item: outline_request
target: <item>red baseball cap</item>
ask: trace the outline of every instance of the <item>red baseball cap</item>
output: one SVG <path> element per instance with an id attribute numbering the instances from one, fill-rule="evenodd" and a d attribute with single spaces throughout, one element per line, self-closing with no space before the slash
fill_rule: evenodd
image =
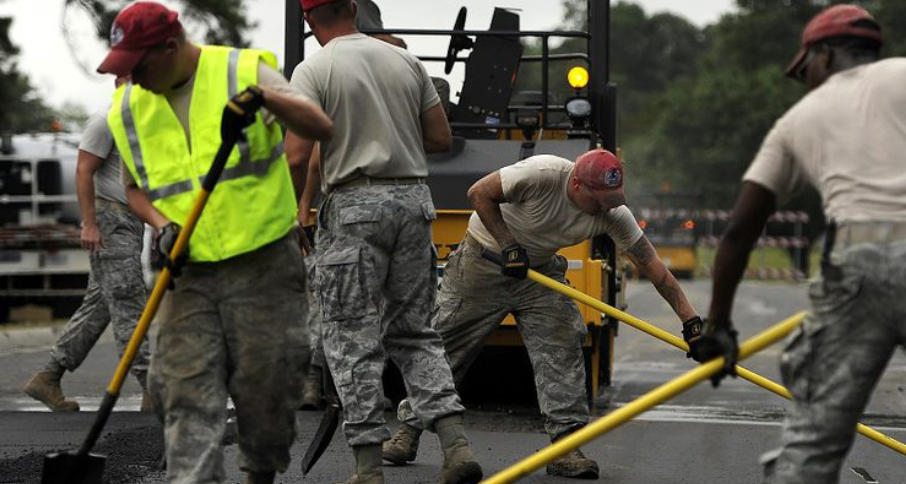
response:
<path id="1" fill-rule="evenodd" d="M 170 38 L 177 37 L 182 34 L 183 28 L 178 19 L 178 13 L 158 3 L 152 2 L 136 2 L 120 12 L 114 20 L 110 35 L 111 50 L 97 69 L 98 73 L 110 73 L 120 76 L 129 75 L 144 56 L 150 48 L 160 45 Z"/>
<path id="2" fill-rule="evenodd" d="M 575 177 L 594 194 L 596 199 L 604 205 L 614 207 L 627 204 L 623 187 L 623 168 L 621 160 L 605 149 L 595 149 L 580 155 L 575 162 Z"/>
<path id="3" fill-rule="evenodd" d="M 814 43 L 824 39 L 841 36 L 861 37 L 877 41 L 879 44 L 883 43 L 880 27 L 872 15 L 864 8 L 854 5 L 835 5 L 821 11 L 810 20 L 803 30 L 800 49 L 786 70 L 786 76 L 793 77 L 806 57 L 809 49 Z M 869 21 L 877 28 L 873 28 L 855 24 L 860 21 Z"/>
<path id="4" fill-rule="evenodd" d="M 329 3 L 333 2 L 335 0 L 300 0 L 300 2 L 303 12 L 307 12 L 319 6 Z"/>

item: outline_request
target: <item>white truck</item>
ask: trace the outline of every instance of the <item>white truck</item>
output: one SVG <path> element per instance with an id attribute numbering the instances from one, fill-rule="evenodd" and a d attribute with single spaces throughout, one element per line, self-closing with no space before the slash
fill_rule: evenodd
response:
<path id="1" fill-rule="evenodd" d="M 12 308 L 29 304 L 50 307 L 55 318 L 68 317 L 78 305 L 84 293 L 90 268 L 88 253 L 80 248 L 79 209 L 75 191 L 78 136 L 70 133 L 38 133 L 21 135 L 4 135 L 0 144 L 0 323 L 7 321 Z"/>

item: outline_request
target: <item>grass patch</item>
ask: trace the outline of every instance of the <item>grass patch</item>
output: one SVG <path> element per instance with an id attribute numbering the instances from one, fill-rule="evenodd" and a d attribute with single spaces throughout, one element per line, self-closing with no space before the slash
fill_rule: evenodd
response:
<path id="1" fill-rule="evenodd" d="M 764 248 L 757 248 L 750 254 L 748 269 L 762 269 L 766 268 L 777 269 L 792 269 L 793 265 L 789 252 L 785 249 L 773 247 L 768 247 Z M 713 266 L 716 253 L 716 248 L 708 247 L 697 247 L 697 264 L 698 268 L 696 276 L 710 277 L 710 270 Z M 820 269 L 821 247 L 816 244 L 809 253 L 810 263 L 810 273 L 806 277 L 812 277 L 817 275 Z"/>

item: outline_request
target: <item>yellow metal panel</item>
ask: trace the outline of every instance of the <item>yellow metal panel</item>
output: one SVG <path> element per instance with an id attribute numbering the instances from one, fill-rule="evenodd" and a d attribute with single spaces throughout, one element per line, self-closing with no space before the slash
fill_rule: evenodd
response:
<path id="1" fill-rule="evenodd" d="M 687 271 L 691 272 L 695 270 L 696 262 L 696 248 L 693 246 L 682 247 L 684 246 L 656 246 L 657 253 L 669 270 L 676 271 Z"/>

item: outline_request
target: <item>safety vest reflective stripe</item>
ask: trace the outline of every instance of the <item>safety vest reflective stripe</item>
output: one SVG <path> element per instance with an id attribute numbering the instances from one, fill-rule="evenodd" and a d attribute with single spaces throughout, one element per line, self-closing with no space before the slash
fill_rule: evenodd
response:
<path id="1" fill-rule="evenodd" d="M 237 94 L 238 88 L 238 66 L 240 50 L 236 49 L 232 49 L 229 54 L 228 61 L 228 95 L 231 99 Z M 250 148 L 247 139 L 243 138 L 236 143 L 240 153 L 240 160 L 239 165 L 250 163 Z"/>
<path id="2" fill-rule="evenodd" d="M 152 202 L 166 197 L 173 196 L 190 191 L 194 188 L 190 179 L 156 188 L 150 188 L 147 173 L 144 165 L 142 152 L 130 106 L 130 96 L 132 88 L 132 83 L 127 83 L 125 90 L 121 107 L 123 120 L 124 125 L 133 158 L 134 165 L 143 189 L 148 195 Z"/>
<path id="3" fill-rule="evenodd" d="M 248 176 L 252 176 L 261 177 L 267 174 L 272 163 L 277 161 L 284 155 L 284 146 L 279 144 L 272 149 L 271 155 L 267 159 L 244 163 L 240 163 L 232 167 L 225 169 L 220 177 L 219 181 L 225 181 Z M 203 182 L 203 177 L 199 177 L 199 182 Z"/>
<path id="4" fill-rule="evenodd" d="M 177 195 L 191 191 L 193 187 L 191 180 L 187 180 L 180 182 L 178 182 L 154 189 L 146 189 L 149 198 L 152 202 L 158 200 L 168 197 Z"/>
<path id="5" fill-rule="evenodd" d="M 130 102 L 132 84 L 127 82 L 121 106 L 123 122 L 125 126 L 130 149 L 133 155 L 134 163 L 136 171 L 139 177 L 142 188 L 148 189 L 148 177 L 144 165 L 143 158 L 134 122 L 129 104 Z"/>

